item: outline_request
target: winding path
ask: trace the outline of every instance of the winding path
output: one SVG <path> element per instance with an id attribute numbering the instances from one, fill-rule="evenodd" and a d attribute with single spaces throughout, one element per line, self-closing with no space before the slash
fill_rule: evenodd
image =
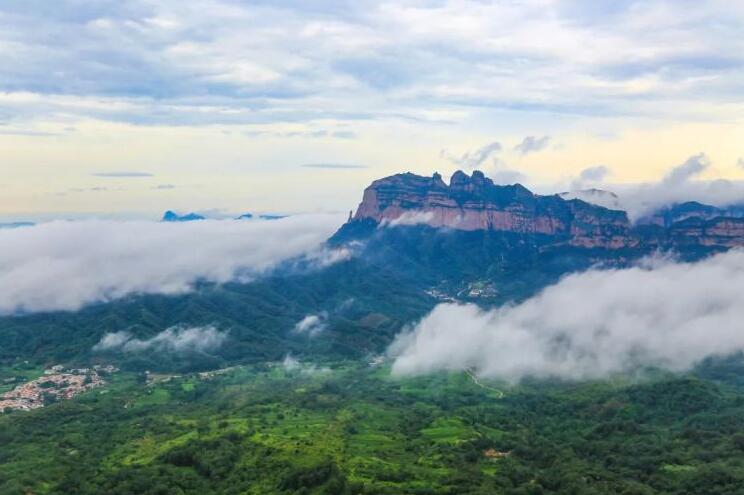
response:
<path id="1" fill-rule="evenodd" d="M 499 400 L 505 396 L 504 392 L 500 390 L 481 383 L 478 378 L 475 374 L 472 369 L 466 367 L 465 373 L 472 379 L 473 383 L 482 388 L 497 393 Z"/>

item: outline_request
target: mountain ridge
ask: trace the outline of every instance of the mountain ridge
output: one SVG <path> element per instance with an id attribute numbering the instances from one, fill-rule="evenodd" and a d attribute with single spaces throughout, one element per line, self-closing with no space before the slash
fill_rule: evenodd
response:
<path id="1" fill-rule="evenodd" d="M 408 173 L 398 174 L 376 180 L 365 189 L 362 201 L 354 214 L 335 238 L 343 237 L 346 232 L 359 231 L 359 222 L 372 222 L 378 226 L 420 223 L 429 227 L 468 231 L 493 231 L 547 237 L 552 243 L 582 248 L 622 249 L 627 248 L 671 248 L 694 245 L 725 248 L 744 246 L 744 220 L 737 210 L 719 208 L 695 202 L 672 206 L 637 224 L 632 224 L 626 211 L 610 208 L 560 194 L 550 195 L 534 194 L 521 184 L 497 185 L 480 171 L 474 171 L 470 177 L 460 170 L 451 176 L 450 184 L 446 184 L 437 172 L 431 178 Z"/>

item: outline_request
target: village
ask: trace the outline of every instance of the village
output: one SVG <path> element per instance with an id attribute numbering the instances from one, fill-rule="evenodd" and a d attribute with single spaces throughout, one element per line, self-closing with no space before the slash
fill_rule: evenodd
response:
<path id="1" fill-rule="evenodd" d="M 82 393 L 105 384 L 100 374 L 109 374 L 119 370 L 111 365 L 96 365 L 91 368 L 67 369 L 60 365 L 56 365 L 44 371 L 42 376 L 34 380 L 27 382 L 0 396 L 0 413 L 15 410 L 27 411 L 40 408 L 57 401 L 70 399 Z"/>

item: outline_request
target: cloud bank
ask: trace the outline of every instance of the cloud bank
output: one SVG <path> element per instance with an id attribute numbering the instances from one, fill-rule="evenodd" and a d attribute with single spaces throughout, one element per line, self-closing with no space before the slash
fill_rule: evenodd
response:
<path id="1" fill-rule="evenodd" d="M 130 353 L 151 350 L 162 352 L 180 353 L 199 352 L 210 352 L 220 348 L 227 338 L 227 332 L 221 332 L 212 326 L 200 327 L 181 328 L 177 327 L 169 328 L 148 339 L 142 339 L 134 338 L 130 333 L 125 331 L 105 334 L 93 350 L 99 352 L 117 352 Z"/>
<path id="2" fill-rule="evenodd" d="M 399 375 L 419 374 L 440 370 L 459 370 L 472 367 L 480 375 L 516 382 L 526 377 L 577 379 L 603 378 L 616 373 L 633 372 L 649 365 L 677 372 L 689 369 L 704 358 L 744 351 L 744 251 L 730 251 L 694 264 L 677 263 L 667 260 L 652 260 L 642 266 L 621 270 L 595 270 L 572 275 L 525 302 L 486 312 L 473 305 L 440 304 L 412 330 L 400 334 L 388 352 L 395 358 L 393 372 Z"/>
<path id="3" fill-rule="evenodd" d="M 313 266 L 322 266 L 348 258 L 349 252 L 328 251 L 321 245 L 344 219 L 336 215 L 300 215 L 269 221 L 206 220 L 201 222 L 163 223 L 136 221 L 58 221 L 20 229 L 1 229 L 0 237 L 0 314 L 61 310 L 76 310 L 90 303 L 110 301 L 133 294 L 178 294 L 190 291 L 198 281 L 222 283 L 230 281 L 248 281 L 274 268 L 284 261 L 304 254 Z"/>

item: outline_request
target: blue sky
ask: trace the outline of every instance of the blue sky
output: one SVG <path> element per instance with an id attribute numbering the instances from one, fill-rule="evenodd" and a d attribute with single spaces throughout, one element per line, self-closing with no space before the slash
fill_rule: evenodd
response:
<path id="1" fill-rule="evenodd" d="M 536 185 L 568 182 L 588 166 L 606 165 L 617 182 L 656 180 L 691 155 L 705 151 L 713 163 L 705 178 L 741 179 L 744 135 L 744 4 L 719 1 L 594 2 L 589 0 L 334 2 L 79 0 L 5 0 L 0 8 L 0 163 L 5 181 L 0 216 L 13 217 L 69 213 L 111 213 L 151 215 L 163 208 L 286 211 L 351 208 L 369 179 L 399 171 L 450 173 L 461 164 L 454 157 L 472 156 L 491 142 L 502 146 L 480 166 L 492 174 L 517 174 Z M 526 137 L 543 146 L 526 154 L 521 151 Z M 346 167 L 306 167 L 310 164 L 340 164 Z"/>

